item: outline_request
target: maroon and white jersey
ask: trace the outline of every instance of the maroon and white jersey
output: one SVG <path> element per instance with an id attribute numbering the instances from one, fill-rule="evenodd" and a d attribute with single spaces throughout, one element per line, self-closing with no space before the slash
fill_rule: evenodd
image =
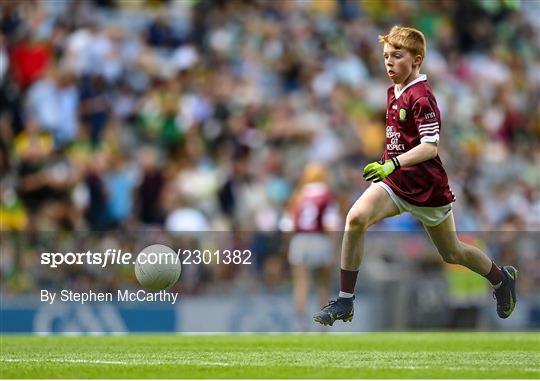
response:
<path id="1" fill-rule="evenodd" d="M 292 215 L 295 232 L 323 232 L 329 229 L 339 229 L 339 225 L 340 219 L 338 206 L 330 190 L 326 184 L 322 183 L 311 183 L 304 186 L 300 192 L 293 208 Z"/>
<path id="2" fill-rule="evenodd" d="M 395 86 L 388 88 L 386 124 L 386 146 L 384 156 L 385 161 L 410 150 L 422 142 L 438 142 L 441 125 L 440 113 L 431 87 L 427 81 L 426 75 L 420 75 L 417 79 L 405 86 L 401 91 Z M 398 170 L 383 180 L 399 197 L 414 205 L 434 207 L 448 204 L 456 200 L 448 184 L 448 178 L 438 155 L 436 157 L 420 164 Z"/>

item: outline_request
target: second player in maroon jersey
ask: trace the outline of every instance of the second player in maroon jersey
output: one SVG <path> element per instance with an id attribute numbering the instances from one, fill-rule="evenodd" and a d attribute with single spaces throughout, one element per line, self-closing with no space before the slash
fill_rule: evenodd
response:
<path id="1" fill-rule="evenodd" d="M 330 233 L 338 230 L 341 224 L 338 205 L 332 193 L 328 179 L 328 172 L 324 166 L 316 163 L 311 163 L 306 166 L 304 173 L 291 202 L 290 215 L 294 229 L 294 234 L 291 239 L 288 256 L 292 271 L 293 295 L 296 311 L 296 330 L 308 330 L 306 311 L 310 283 L 314 281 L 321 305 L 328 301 L 328 289 L 332 265 L 334 261 L 335 243 Z"/>
<path id="2" fill-rule="evenodd" d="M 293 215 L 294 231 L 300 232 L 322 233 L 326 231 L 325 227 L 330 225 L 335 226 L 335 221 L 338 215 L 336 203 L 328 185 L 321 182 L 319 183 L 311 183 L 304 185 L 293 207 Z"/>

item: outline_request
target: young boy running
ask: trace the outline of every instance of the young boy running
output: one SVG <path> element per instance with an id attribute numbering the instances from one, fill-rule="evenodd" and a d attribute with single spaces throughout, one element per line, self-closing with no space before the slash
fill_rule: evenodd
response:
<path id="1" fill-rule="evenodd" d="M 426 43 L 423 33 L 413 28 L 394 26 L 388 35 L 378 37 L 383 47 L 385 68 L 394 85 L 389 88 L 387 94 L 386 137 L 386 147 L 383 160 L 368 164 L 364 169 L 364 179 L 374 182 L 354 204 L 347 215 L 341 255 L 340 288 L 339 299 L 332 301 L 313 317 L 315 321 L 324 325 L 332 325 L 336 320 L 351 321 L 354 314 L 353 300 L 357 276 L 364 252 L 364 232 L 372 225 L 386 218 L 408 212 L 421 222 L 446 263 L 462 265 L 483 276 L 492 284 L 497 302 L 498 317 L 509 318 L 516 304 L 515 285 L 518 271 L 512 266 L 498 267 L 487 255 L 477 248 L 460 241 L 456 233 L 451 204 L 455 198 L 448 184 L 448 179 L 438 154 L 438 146 L 441 118 L 434 95 L 425 75 L 418 73 L 426 52 Z"/>

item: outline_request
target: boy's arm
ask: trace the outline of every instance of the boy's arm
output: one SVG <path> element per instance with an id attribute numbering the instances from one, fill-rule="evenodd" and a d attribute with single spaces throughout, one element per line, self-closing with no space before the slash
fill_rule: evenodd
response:
<path id="1" fill-rule="evenodd" d="M 412 112 L 414 119 L 420 138 L 420 144 L 408 151 L 389 160 L 371 163 L 364 168 L 364 178 L 368 181 L 378 182 L 387 177 L 395 171 L 402 167 L 410 167 L 434 158 L 437 156 L 438 149 L 437 144 L 439 140 L 439 131 L 440 121 L 436 112 L 436 103 L 434 97 L 422 97 L 416 100 L 412 108 Z"/>
<path id="2" fill-rule="evenodd" d="M 383 162 L 374 162 L 367 165 L 364 169 L 363 177 L 368 181 L 372 181 L 377 182 L 382 180 L 401 167 L 408 167 L 416 165 L 436 157 L 438 149 L 437 148 L 437 143 L 423 142 L 419 144 L 419 145 L 408 151 Z"/>
<path id="3" fill-rule="evenodd" d="M 399 160 L 400 167 L 410 167 L 434 158 L 438 155 L 438 148 L 437 143 L 423 142 L 418 145 L 410 150 L 402 154 L 397 156 L 398 162 Z"/>

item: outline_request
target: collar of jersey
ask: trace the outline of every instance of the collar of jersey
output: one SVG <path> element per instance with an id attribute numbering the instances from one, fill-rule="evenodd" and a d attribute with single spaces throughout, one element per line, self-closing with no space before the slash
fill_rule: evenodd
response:
<path id="1" fill-rule="evenodd" d="M 403 88 L 401 90 L 397 90 L 397 85 L 394 85 L 394 91 L 395 99 L 397 100 L 400 96 L 400 95 L 404 93 L 404 91 L 413 85 L 419 82 L 427 80 L 427 75 L 423 74 L 420 74 L 418 78 L 408 84 Z"/>

